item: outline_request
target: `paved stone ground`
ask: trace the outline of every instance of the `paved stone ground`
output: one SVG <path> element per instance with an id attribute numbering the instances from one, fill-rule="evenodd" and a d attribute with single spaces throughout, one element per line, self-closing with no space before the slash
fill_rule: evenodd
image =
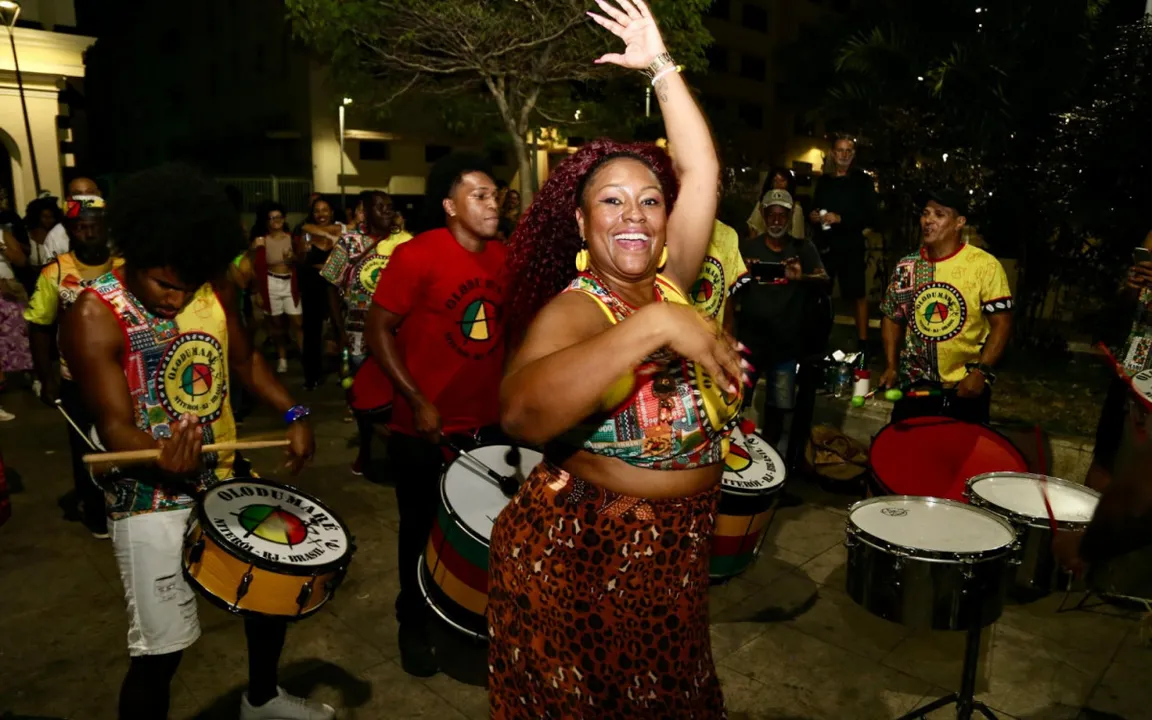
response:
<path id="1" fill-rule="evenodd" d="M 959 678 L 964 637 L 955 633 L 914 633 L 863 612 L 845 594 L 844 520 L 850 499 L 824 494 L 803 482 L 792 486 L 807 502 L 779 512 L 763 555 L 749 573 L 711 591 L 714 650 L 732 719 L 892 718 L 955 688 Z M 63 421 L 24 392 L 9 392 L 3 403 L 18 419 L 0 426 L 0 444 L 8 464 L 23 475 L 23 490 L 14 496 L 14 518 L 0 530 L 0 714 L 81 720 L 113 719 L 119 682 L 126 668 L 124 604 L 109 542 L 93 540 L 80 525 L 63 521 L 55 500 L 69 488 Z M 331 383 L 310 399 L 317 410 L 318 458 L 297 484 L 328 502 L 353 527 L 359 550 L 341 594 L 320 613 L 292 628 L 282 664 L 284 685 L 343 707 L 342 718 L 486 718 L 484 650 L 445 630 L 439 633 L 447 672 L 428 680 L 409 679 L 398 666 L 392 602 L 398 585 L 395 553 L 397 514 L 393 488 L 349 474 L 353 426 L 343 422 L 339 393 Z M 1039 720 L 1152 717 L 1152 651 L 1140 646 L 1137 620 L 1112 610 L 1055 613 L 1060 597 L 1052 597 L 1012 608 L 987 633 L 978 696 L 1004 716 Z M 186 655 L 175 682 L 173 718 L 235 718 L 246 672 L 242 625 L 237 619 L 201 602 L 204 636 Z M 249 421 L 242 434 L 274 428 L 276 419 L 265 413 Z M 253 455 L 257 468 L 274 477 L 277 455 L 268 453 Z"/>

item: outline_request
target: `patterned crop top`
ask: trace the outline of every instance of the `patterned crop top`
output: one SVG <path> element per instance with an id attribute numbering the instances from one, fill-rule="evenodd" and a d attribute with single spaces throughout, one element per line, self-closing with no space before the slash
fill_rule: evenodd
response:
<path id="1" fill-rule="evenodd" d="M 742 390 L 733 397 L 724 391 L 694 363 L 664 349 L 648 357 L 632 374 L 621 377 L 606 393 L 602 404 L 603 410 L 563 435 L 561 443 L 598 455 L 617 458 L 633 466 L 658 470 L 684 470 L 722 463 L 727 450 L 727 437 L 734 426 L 741 406 Z M 581 273 L 564 292 L 583 292 L 596 302 L 615 325 L 636 311 L 605 286 L 601 280 L 590 273 Z M 655 290 L 658 301 L 689 304 L 682 292 L 663 276 L 657 276 Z"/>

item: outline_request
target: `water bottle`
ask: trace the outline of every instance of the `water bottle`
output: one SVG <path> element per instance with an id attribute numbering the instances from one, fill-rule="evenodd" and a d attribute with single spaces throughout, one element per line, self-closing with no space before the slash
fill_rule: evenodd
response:
<path id="1" fill-rule="evenodd" d="M 838 398 L 847 395 L 851 395 L 853 383 L 852 372 L 849 362 L 841 362 L 838 367 L 838 373 L 837 382 L 835 388 L 834 396 Z"/>

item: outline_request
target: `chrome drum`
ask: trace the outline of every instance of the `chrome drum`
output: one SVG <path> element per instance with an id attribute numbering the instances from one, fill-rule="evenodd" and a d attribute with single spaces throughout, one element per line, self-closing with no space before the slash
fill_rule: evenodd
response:
<path id="1" fill-rule="evenodd" d="M 870 613 L 917 629 L 964 630 L 993 623 L 1000 616 L 1011 577 L 1017 535 L 1011 524 L 991 512 L 951 500 L 930 497 L 884 496 L 858 502 L 850 508 L 847 524 L 847 593 Z"/>
<path id="2" fill-rule="evenodd" d="M 973 506 L 984 508 L 1005 518 L 1014 526 L 1019 540 L 1019 566 L 1015 574 L 1015 586 L 1045 592 L 1072 588 L 1072 575 L 1061 569 L 1052 552 L 1053 533 L 1044 500 L 1045 483 L 1057 530 L 1082 531 L 1086 529 L 1098 505 L 1100 494 L 1092 489 L 1057 478 L 1028 473 L 996 472 L 976 476 L 968 480 L 965 496 Z"/>

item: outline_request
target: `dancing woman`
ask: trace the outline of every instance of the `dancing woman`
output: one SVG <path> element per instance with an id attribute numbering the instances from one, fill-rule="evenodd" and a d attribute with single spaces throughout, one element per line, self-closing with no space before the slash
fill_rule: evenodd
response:
<path id="1" fill-rule="evenodd" d="M 724 717 L 723 700 L 711 657 L 707 614 L 708 558 L 728 429 L 738 410 L 744 373 L 735 343 L 688 305 L 683 292 L 696 278 L 713 226 L 719 169 L 711 134 L 642 0 L 617 0 L 619 8 L 597 0 L 605 14 L 592 19 L 625 41 L 627 50 L 598 60 L 651 72 L 676 162 L 655 146 L 593 141 L 557 168 L 516 230 L 510 245 L 509 333 L 519 341 L 501 385 L 502 422 L 509 434 L 546 447 L 545 458 L 497 520 L 492 534 L 489 587 L 490 699 L 492 718 L 549 718 Z M 679 191 L 692 200 L 672 206 Z"/>

